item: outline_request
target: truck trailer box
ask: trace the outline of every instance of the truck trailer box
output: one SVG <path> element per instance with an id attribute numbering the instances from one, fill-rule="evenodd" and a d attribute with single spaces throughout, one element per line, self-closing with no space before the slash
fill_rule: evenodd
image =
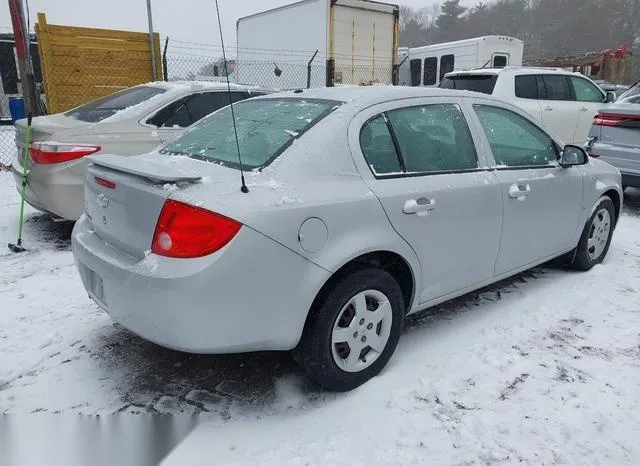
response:
<path id="1" fill-rule="evenodd" d="M 348 84 L 352 85 L 393 84 L 396 67 L 399 25 L 399 6 L 370 0 L 304 0 L 299 2 L 241 18 L 237 23 L 237 59 L 236 78 L 238 82 L 282 89 L 291 89 Z"/>

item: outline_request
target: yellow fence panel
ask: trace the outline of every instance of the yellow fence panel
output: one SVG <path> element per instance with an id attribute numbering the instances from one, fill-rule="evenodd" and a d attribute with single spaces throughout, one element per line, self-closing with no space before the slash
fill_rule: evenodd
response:
<path id="1" fill-rule="evenodd" d="M 153 80 L 152 64 L 148 33 L 66 26 L 47 24 L 45 13 L 39 13 L 36 29 L 47 107 L 50 114 L 62 112 L 122 89 Z M 159 80 L 162 76 L 162 65 L 159 35 L 154 33 L 154 46 L 156 58 L 156 72 Z"/>

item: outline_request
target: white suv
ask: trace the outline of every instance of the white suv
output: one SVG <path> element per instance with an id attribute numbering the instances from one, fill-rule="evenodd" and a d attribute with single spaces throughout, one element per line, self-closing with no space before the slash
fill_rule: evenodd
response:
<path id="1" fill-rule="evenodd" d="M 459 89 L 486 93 L 502 98 L 518 106 L 539 120 L 565 143 L 582 145 L 586 139 L 594 117 L 603 106 L 615 100 L 616 96 L 614 92 L 605 92 L 591 80 L 579 73 L 546 68 L 506 67 L 498 69 L 481 69 L 466 71 L 456 71 L 448 73 L 441 82 L 439 87 L 451 89 Z"/>

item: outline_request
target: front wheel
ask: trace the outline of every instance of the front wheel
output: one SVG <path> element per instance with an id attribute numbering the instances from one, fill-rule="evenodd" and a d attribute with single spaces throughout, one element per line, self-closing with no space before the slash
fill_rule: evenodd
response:
<path id="1" fill-rule="evenodd" d="M 304 329 L 301 341 L 295 351 L 297 360 L 301 363 L 310 378 L 326 389 L 336 391 L 346 391 L 354 389 L 379 373 L 387 363 L 396 348 L 402 330 L 404 317 L 404 302 L 402 293 L 396 280 L 386 271 L 372 268 L 367 268 L 354 271 L 335 284 L 321 299 L 316 308 L 312 310 Z"/>
<path id="2" fill-rule="evenodd" d="M 609 249 L 616 220 L 616 211 L 612 200 L 607 196 L 603 196 L 598 201 L 592 215 L 588 221 L 584 229 L 579 243 L 576 249 L 572 265 L 575 269 L 586 271 L 603 261 Z"/>

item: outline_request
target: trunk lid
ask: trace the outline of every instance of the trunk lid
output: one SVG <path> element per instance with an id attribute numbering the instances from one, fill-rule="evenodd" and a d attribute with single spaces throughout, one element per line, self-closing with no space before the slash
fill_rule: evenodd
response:
<path id="1" fill-rule="evenodd" d="M 138 259 L 142 259 L 150 249 L 157 221 L 165 200 L 176 189 L 199 181 L 202 177 L 193 170 L 174 163 L 154 161 L 144 156 L 127 157 L 103 154 L 88 157 L 90 164 L 85 173 L 85 213 L 96 234 L 114 247 Z"/>
<path id="2" fill-rule="evenodd" d="M 153 152 L 145 155 L 130 157 L 105 154 L 98 154 L 87 157 L 90 164 L 85 173 L 85 213 L 96 234 L 113 247 L 124 252 L 133 257 L 141 259 L 150 251 L 157 222 L 165 201 L 173 194 L 200 183 L 205 175 L 207 179 L 213 179 L 225 186 L 227 179 L 238 185 L 239 171 L 182 156 L 170 156 Z M 198 189 L 191 189 L 197 195 Z M 198 204 L 196 200 L 189 203 Z"/>

